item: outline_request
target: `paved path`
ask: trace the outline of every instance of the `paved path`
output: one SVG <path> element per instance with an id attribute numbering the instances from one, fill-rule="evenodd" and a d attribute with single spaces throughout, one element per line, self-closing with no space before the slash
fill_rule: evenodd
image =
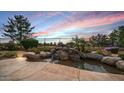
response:
<path id="1" fill-rule="evenodd" d="M 69 80 L 124 80 L 124 75 L 111 74 L 105 73 L 93 72 L 91 71 L 81 70 L 74 68 L 66 66 L 56 64 L 52 64 L 47 62 L 28 62 L 23 58 L 15 58 L 17 59 L 13 59 L 1 60 L 0 63 L 0 79 L 1 81 L 6 80 L 15 80 L 30 81 L 35 80 L 33 81 L 46 80 L 64 80 L 62 81 Z"/>

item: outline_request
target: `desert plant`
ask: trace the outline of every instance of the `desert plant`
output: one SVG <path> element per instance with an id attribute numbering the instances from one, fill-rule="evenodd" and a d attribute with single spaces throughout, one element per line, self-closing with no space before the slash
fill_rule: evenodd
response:
<path id="1" fill-rule="evenodd" d="M 69 42 L 65 44 L 71 48 L 73 48 L 75 43 L 73 42 Z"/>
<path id="2" fill-rule="evenodd" d="M 5 51 L 1 53 L 0 52 L 0 56 L 2 56 L 4 58 L 10 58 L 18 56 L 17 55 L 15 51 Z"/>
<path id="3" fill-rule="evenodd" d="M 82 38 L 78 38 L 78 36 L 74 37 L 76 38 L 72 38 L 72 40 L 74 44 L 74 48 L 78 50 L 79 51 L 84 51 L 85 49 L 84 50 L 85 46 L 85 40 Z"/>
<path id="4" fill-rule="evenodd" d="M 45 46 L 38 48 L 42 51 L 46 52 L 50 52 L 54 47 L 55 46 Z"/>
<path id="5" fill-rule="evenodd" d="M 27 39 L 23 40 L 20 42 L 25 49 L 36 47 L 38 46 L 38 40 L 34 39 Z"/>
<path id="6" fill-rule="evenodd" d="M 10 42 L 5 45 L 5 46 L 7 50 L 11 51 L 15 51 L 17 49 L 17 45 L 12 42 Z"/>
<path id="7" fill-rule="evenodd" d="M 28 51 L 30 52 L 34 52 L 36 54 L 40 54 L 40 49 L 36 48 L 29 48 Z"/>
<path id="8" fill-rule="evenodd" d="M 114 54 L 118 54 L 119 48 L 117 47 L 107 47 L 109 48 L 105 48 L 105 50 L 109 51 Z"/>
<path id="9" fill-rule="evenodd" d="M 94 37 L 94 35 L 90 37 L 89 42 L 90 42 L 92 46 L 96 46 L 100 48 L 105 46 L 109 45 L 110 40 L 109 39 L 107 35 L 103 34 L 98 34 L 96 35 Z"/>
<path id="10" fill-rule="evenodd" d="M 103 51 L 101 50 L 97 50 L 96 53 L 99 54 L 103 54 Z"/>
<path id="11" fill-rule="evenodd" d="M 118 55 L 123 61 L 124 59 L 124 54 L 120 54 Z"/>

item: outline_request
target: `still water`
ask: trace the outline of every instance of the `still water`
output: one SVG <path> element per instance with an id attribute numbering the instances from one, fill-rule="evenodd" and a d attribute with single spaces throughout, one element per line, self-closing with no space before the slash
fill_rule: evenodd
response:
<path id="1" fill-rule="evenodd" d="M 77 62 L 67 61 L 62 61 L 60 64 L 73 67 L 82 69 L 92 71 L 106 73 L 120 74 L 123 74 L 124 76 L 124 71 L 122 71 L 113 66 L 108 65 L 100 62 L 101 61 L 91 60 L 82 60 L 81 62 Z"/>

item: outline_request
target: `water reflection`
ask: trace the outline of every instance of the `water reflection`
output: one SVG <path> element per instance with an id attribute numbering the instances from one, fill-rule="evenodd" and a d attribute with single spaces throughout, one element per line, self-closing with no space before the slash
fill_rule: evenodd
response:
<path id="1" fill-rule="evenodd" d="M 64 65 L 78 68 L 87 70 L 92 71 L 100 72 L 105 73 L 109 73 L 120 74 L 124 74 L 124 72 L 120 70 L 113 66 L 110 66 L 106 64 L 99 62 L 101 61 L 91 60 L 82 60 L 82 62 L 78 62 L 66 61 L 61 62 L 60 64 Z"/>

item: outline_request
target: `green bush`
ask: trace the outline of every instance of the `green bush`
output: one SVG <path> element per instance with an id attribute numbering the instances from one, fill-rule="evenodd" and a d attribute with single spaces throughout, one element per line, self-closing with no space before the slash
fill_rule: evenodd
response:
<path id="1" fill-rule="evenodd" d="M 40 54 L 40 50 L 37 48 L 31 48 L 27 50 L 30 52 L 34 52 L 36 54 Z"/>
<path id="2" fill-rule="evenodd" d="M 86 49 L 82 52 L 87 53 L 91 53 L 91 51 L 90 50 L 86 50 Z"/>
<path id="3" fill-rule="evenodd" d="M 51 46 L 44 46 L 39 48 L 41 49 L 39 50 L 46 52 L 50 52 L 52 48 L 53 49 L 55 47 Z"/>
<path id="4" fill-rule="evenodd" d="M 122 60 L 124 60 L 124 54 L 120 54 L 117 56 L 121 57 Z"/>
<path id="5" fill-rule="evenodd" d="M 11 42 L 7 43 L 0 44 L 0 49 L 1 51 L 5 50 L 9 51 L 13 51 L 21 49 L 21 46 L 18 44 Z"/>
<path id="6" fill-rule="evenodd" d="M 102 54 L 104 53 L 100 50 L 97 50 L 96 53 L 98 54 Z"/>
<path id="7" fill-rule="evenodd" d="M 119 48 L 117 47 L 107 47 L 109 48 L 105 48 L 105 50 L 109 51 L 114 54 L 118 54 Z"/>
<path id="8" fill-rule="evenodd" d="M 116 54 L 118 54 L 119 49 L 113 49 L 112 48 L 111 53 Z"/>
<path id="9" fill-rule="evenodd" d="M 23 40 L 20 42 L 25 49 L 36 47 L 38 46 L 38 40 L 32 39 L 27 39 Z"/>
<path id="10" fill-rule="evenodd" d="M 3 58 L 12 58 L 17 56 L 16 52 L 14 51 L 2 51 L 4 52 L 0 52 L 0 57 Z"/>
<path id="11" fill-rule="evenodd" d="M 10 58 L 11 57 L 16 57 L 16 52 L 12 51 L 7 51 L 4 55 L 4 57 Z"/>
<path id="12" fill-rule="evenodd" d="M 96 53 L 102 55 L 107 56 L 111 56 L 111 52 L 109 51 L 101 50 L 97 50 Z"/>
<path id="13" fill-rule="evenodd" d="M 15 44 L 11 42 L 10 42 L 6 44 L 6 49 L 10 51 L 13 51 L 17 49 L 17 48 L 16 44 Z"/>

